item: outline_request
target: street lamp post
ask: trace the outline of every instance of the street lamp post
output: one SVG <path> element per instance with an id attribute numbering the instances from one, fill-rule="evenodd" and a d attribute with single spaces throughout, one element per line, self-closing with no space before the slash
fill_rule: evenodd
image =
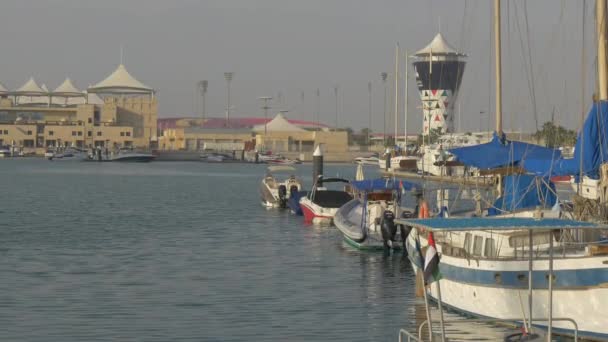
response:
<path id="1" fill-rule="evenodd" d="M 270 101 L 274 98 L 270 97 L 266 96 L 267 97 L 258 97 L 258 99 L 263 101 L 264 103 L 262 109 L 264 109 L 265 120 L 264 129 L 264 137 L 266 137 L 267 131 L 268 114 L 268 110 L 272 107 L 269 106 L 269 101 Z"/>
<path id="2" fill-rule="evenodd" d="M 207 80 L 203 80 L 198 82 L 198 86 L 202 100 L 202 119 L 205 120 L 206 116 L 206 95 L 208 87 L 208 82 Z"/>
<path id="3" fill-rule="evenodd" d="M 386 122 L 386 110 L 387 94 L 387 90 L 386 83 L 388 75 L 385 71 L 381 73 L 381 78 L 384 86 L 384 90 L 383 111 L 383 119 L 384 125 L 383 138 L 384 144 L 386 147 L 386 129 L 387 131 Z"/>
<path id="4" fill-rule="evenodd" d="M 334 89 L 335 101 L 335 129 L 337 132 L 338 126 L 338 92 L 339 86 L 337 85 L 335 85 L 333 89 Z"/>
<path id="5" fill-rule="evenodd" d="M 226 117 L 226 125 L 227 127 L 230 117 L 231 99 L 230 94 L 231 96 L 231 82 L 233 78 L 234 73 L 232 72 L 224 72 L 224 77 L 227 83 L 227 96 Z"/>
<path id="6" fill-rule="evenodd" d="M 370 146 L 370 136 L 372 121 L 372 83 L 370 80 L 368 83 L 368 100 L 369 104 L 368 123 L 367 141 L 367 145 Z"/>

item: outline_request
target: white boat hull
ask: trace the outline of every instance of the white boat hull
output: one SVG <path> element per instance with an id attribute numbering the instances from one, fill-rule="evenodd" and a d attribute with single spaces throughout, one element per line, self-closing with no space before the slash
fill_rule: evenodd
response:
<path id="1" fill-rule="evenodd" d="M 527 303 L 528 285 L 528 261 L 523 259 L 506 261 L 470 258 L 457 258 L 442 254 L 439 267 L 442 277 L 440 281 L 442 302 L 454 309 L 463 313 L 483 317 L 506 319 L 525 316 L 530 317 Z M 601 256 L 554 259 L 555 283 L 553 293 L 553 317 L 568 318 L 574 319 L 578 325 L 579 334 L 596 340 L 608 341 L 608 327 L 605 310 L 608 305 L 608 263 L 608 255 Z M 548 318 L 548 299 L 547 280 L 548 260 L 534 260 L 533 268 L 535 272 L 533 278 L 535 285 L 533 296 L 533 318 Z M 564 321 L 553 321 L 555 331 L 570 334 L 574 333 L 572 324 Z M 434 283 L 427 292 L 433 299 L 438 300 L 437 287 Z M 415 243 L 414 233 L 408 237 L 408 250 L 413 252 Z M 411 259 L 416 272 L 420 271 L 418 263 Z M 534 324 L 546 327 L 547 322 L 538 322 Z M 426 247 L 426 241 L 421 237 L 421 245 Z M 441 253 L 441 245 L 437 248 Z"/>

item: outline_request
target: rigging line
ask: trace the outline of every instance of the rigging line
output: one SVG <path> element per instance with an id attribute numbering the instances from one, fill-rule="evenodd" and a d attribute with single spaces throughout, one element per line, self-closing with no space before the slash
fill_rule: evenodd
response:
<path id="1" fill-rule="evenodd" d="M 532 88 L 532 99 L 533 103 L 534 115 L 536 124 L 536 128 L 538 131 L 538 117 L 536 97 L 535 92 L 535 88 L 534 73 L 532 69 L 532 52 L 530 44 L 530 37 L 529 26 L 527 6 L 528 2 L 524 2 L 524 13 L 525 23 L 527 38 L 527 42 L 528 54 L 530 73 Z"/>
<path id="2" fill-rule="evenodd" d="M 529 76 L 532 72 L 531 65 L 528 65 L 526 57 L 526 49 L 524 45 L 523 33 L 521 28 L 519 19 L 516 20 L 517 25 L 517 29 L 519 34 L 521 51 L 522 56 L 522 60 L 524 64 L 524 70 L 527 74 L 528 91 L 530 91 L 531 99 L 532 104 L 535 118 L 536 126 L 537 131 L 538 129 L 538 119 L 536 109 L 534 92 L 533 88 L 534 88 L 532 77 Z M 518 10 L 517 2 L 514 2 L 516 14 L 516 19 Z"/>
<path id="3" fill-rule="evenodd" d="M 581 52 L 581 106 L 580 127 L 579 129 L 581 142 L 580 147 L 580 154 L 582 157 L 584 150 L 584 137 L 583 128 L 586 108 L 585 103 L 585 99 L 586 71 L 587 67 L 586 64 L 585 41 L 585 28 L 586 6 L 587 8 L 586 0 L 583 0 L 582 17 L 581 23 L 582 27 Z M 583 158 L 580 158 L 579 165 L 579 181 L 577 187 L 577 194 L 580 196 L 582 192 L 582 187 L 581 189 L 583 174 Z"/>

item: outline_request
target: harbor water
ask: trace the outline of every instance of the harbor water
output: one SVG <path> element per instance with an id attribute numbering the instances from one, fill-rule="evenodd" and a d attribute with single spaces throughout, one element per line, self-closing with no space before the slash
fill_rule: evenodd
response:
<path id="1" fill-rule="evenodd" d="M 259 202 L 258 187 L 266 166 L 246 164 L 209 164 L 193 162 L 157 162 L 146 164 L 53 162 L 37 159 L 0 160 L 0 188 L 2 192 L 0 243 L 0 321 L 2 341 L 222 341 L 396 341 L 400 328 L 415 329 L 425 318 L 423 301 L 415 296 L 413 270 L 401 254 L 362 253 L 345 246 L 335 228 L 317 228 L 304 224 L 302 219 L 284 211 L 263 209 Z M 325 175 L 351 177 L 356 173 L 354 165 L 325 165 Z M 502 337 L 502 330 L 480 325 L 473 330 L 485 336 Z M 310 183 L 311 165 L 298 166 L 297 174 Z M 462 340 L 480 340 L 479 335 L 462 334 Z M 457 314 L 447 314 L 446 319 L 461 319 Z"/>

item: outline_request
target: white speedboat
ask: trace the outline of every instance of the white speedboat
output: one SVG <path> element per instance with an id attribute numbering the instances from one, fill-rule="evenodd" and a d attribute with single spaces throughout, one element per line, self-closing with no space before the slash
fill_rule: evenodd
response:
<path id="1" fill-rule="evenodd" d="M 267 172 L 261 183 L 260 188 L 261 203 L 264 207 L 271 208 L 287 208 L 287 203 L 292 194 L 300 191 L 302 187 L 301 182 L 293 174 L 295 168 L 288 166 L 269 166 Z M 286 179 L 280 179 L 275 176 L 275 174 L 289 172 L 291 174 Z"/>
<path id="2" fill-rule="evenodd" d="M 390 166 L 391 170 L 398 171 L 404 171 L 417 172 L 417 164 L 420 159 L 418 156 L 408 155 L 399 155 L 391 158 L 390 162 Z"/>
<path id="3" fill-rule="evenodd" d="M 358 249 L 365 250 L 373 250 L 400 249 L 405 243 L 408 231 L 403 226 L 399 227 L 393 222 L 396 215 L 409 218 L 413 215 L 413 211 L 402 210 L 399 206 L 401 193 L 404 186 L 409 190 L 414 190 L 415 184 L 391 179 L 370 179 L 351 182 L 351 187 L 355 198 L 339 208 L 334 217 L 334 224 L 343 235 L 346 243 Z"/>
<path id="4" fill-rule="evenodd" d="M 232 156 L 231 155 L 215 152 L 205 152 L 207 153 L 203 153 L 200 155 L 201 161 L 210 162 L 221 162 L 232 161 L 234 160 Z"/>
<path id="5" fill-rule="evenodd" d="M 11 156 L 11 147 L 9 146 L 0 146 L 0 158 L 12 157 Z"/>
<path id="6" fill-rule="evenodd" d="M 348 180 L 340 178 L 324 178 L 320 175 L 307 196 L 300 199 L 300 205 L 306 222 L 316 224 L 330 225 L 333 221 L 334 216 L 340 207 L 344 205 L 352 199 L 352 194 L 344 189 L 340 190 L 330 190 L 325 186 L 332 183 L 337 183 L 346 185 L 350 183 Z"/>
<path id="7" fill-rule="evenodd" d="M 354 160 L 355 163 L 363 165 L 379 165 L 379 158 L 376 156 L 371 156 L 367 157 L 356 157 Z"/>
<path id="8" fill-rule="evenodd" d="M 406 220 L 400 222 L 414 227 L 407 239 L 407 247 L 410 260 L 416 272 L 422 272 L 422 260 L 419 246 L 428 246 L 428 231 L 434 231 L 437 251 L 441 257 L 439 265 L 442 303 L 457 311 L 476 316 L 502 319 L 525 318 L 547 318 L 549 305 L 548 286 L 549 260 L 553 259 L 552 306 L 552 317 L 571 318 L 578 324 L 578 335 L 596 340 L 608 340 L 608 326 L 606 322 L 605 309 L 608 305 L 608 264 L 608 244 L 604 241 L 608 226 L 585 222 L 556 219 L 512 218 L 453 218 L 447 219 Z M 573 334 L 573 328 L 570 322 L 555 319 L 552 330 L 567 334 Z M 535 294 L 531 309 L 526 299 L 528 295 L 530 268 L 532 258 L 532 287 Z M 426 289 L 429 296 L 436 300 L 440 297 L 435 286 Z M 547 321 L 535 321 L 535 325 L 546 327 Z M 575 236 L 584 236 L 581 241 Z"/>
<path id="9" fill-rule="evenodd" d="M 61 161 L 82 161 L 88 159 L 89 156 L 87 151 L 85 150 L 74 147 L 68 147 L 59 151 L 51 149 L 47 149 L 45 152 L 45 156 L 48 160 Z"/>

